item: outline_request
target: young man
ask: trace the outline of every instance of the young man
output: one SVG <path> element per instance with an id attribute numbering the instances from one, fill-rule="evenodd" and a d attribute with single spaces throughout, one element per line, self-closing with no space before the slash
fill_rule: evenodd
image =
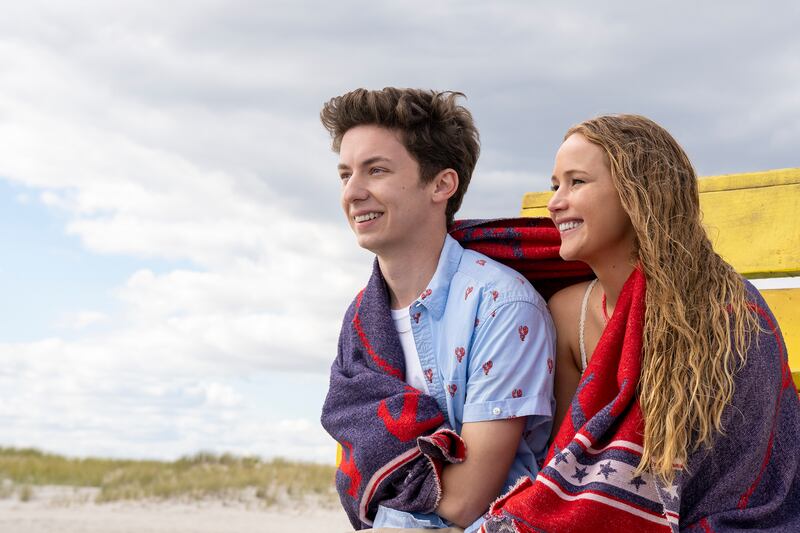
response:
<path id="1" fill-rule="evenodd" d="M 334 152 L 338 152 L 342 208 L 359 245 L 377 255 L 372 279 L 347 312 L 322 420 L 327 430 L 342 444 L 344 453 L 336 483 L 344 505 L 356 528 L 369 526 L 375 507 L 374 527 L 444 527 L 453 524 L 470 529 L 479 526 L 490 503 L 521 476 L 535 476 L 549 436 L 553 411 L 552 374 L 555 335 L 543 298 L 518 273 L 480 254 L 463 248 L 446 231 L 461 204 L 479 154 L 478 133 L 470 113 L 457 102 L 460 93 L 388 88 L 378 91 L 356 90 L 330 100 L 321 111 L 322 122 L 332 135 Z M 445 420 L 464 442 L 467 457 L 456 457 L 460 443 L 450 442 L 431 454 L 429 443 L 441 444 L 442 430 L 420 440 L 413 431 L 429 434 Z M 414 499 L 395 494 L 412 492 L 409 480 L 420 471 L 435 473 L 413 487 Z M 402 402 L 391 404 L 380 395 L 402 396 Z M 401 462 L 408 471 L 390 481 Z M 403 463 L 411 457 L 421 457 L 419 464 Z M 397 365 L 392 363 L 392 350 L 399 352 Z M 402 388 L 392 390 L 391 379 Z M 401 446 L 390 453 L 386 447 Z"/>

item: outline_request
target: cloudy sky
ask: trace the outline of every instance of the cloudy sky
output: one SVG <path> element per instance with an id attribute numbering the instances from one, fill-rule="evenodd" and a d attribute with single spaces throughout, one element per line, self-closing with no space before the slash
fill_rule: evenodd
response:
<path id="1" fill-rule="evenodd" d="M 336 161 L 317 116 L 324 100 L 356 87 L 412 86 L 463 91 L 482 133 L 482 156 L 461 214 L 464 218 L 516 215 L 524 192 L 544 189 L 561 135 L 573 123 L 604 112 L 637 112 L 661 122 L 682 142 L 702 175 L 800 166 L 800 6 L 795 2 L 705 4 L 676 1 L 591 3 L 506 1 L 288 2 L 202 0 L 161 2 L 141 1 L 4 2 L 0 26 L 0 382 L 0 446 L 33 446 L 70 455 L 171 458 L 201 450 L 333 461 L 334 447 L 317 423 L 343 310 L 369 273 L 371 257 L 358 249 L 339 210 Z"/>

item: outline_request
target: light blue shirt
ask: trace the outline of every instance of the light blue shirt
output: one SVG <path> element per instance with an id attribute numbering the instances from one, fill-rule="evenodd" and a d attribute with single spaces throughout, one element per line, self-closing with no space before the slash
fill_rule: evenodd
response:
<path id="1" fill-rule="evenodd" d="M 503 490 L 510 488 L 521 476 L 535 477 L 538 472 L 537 460 L 544 458 L 554 412 L 553 375 L 555 360 L 555 331 L 545 302 L 528 281 L 515 271 L 479 253 L 462 248 L 449 234 L 445 240 L 436 271 L 428 286 L 409 308 L 415 343 L 430 392 L 447 415 L 451 426 L 459 433 L 464 423 L 527 417 L 527 424 Z M 448 527 L 436 514 L 406 513 L 380 506 L 373 527 Z M 477 529 L 484 519 L 480 518 L 465 531 Z"/>

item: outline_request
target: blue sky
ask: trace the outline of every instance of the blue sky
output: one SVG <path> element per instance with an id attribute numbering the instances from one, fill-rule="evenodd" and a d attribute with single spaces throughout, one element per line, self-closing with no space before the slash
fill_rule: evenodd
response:
<path id="1" fill-rule="evenodd" d="M 177 262 L 164 261 L 156 258 L 143 259 L 124 255 L 93 254 L 82 245 L 78 237 L 66 234 L 65 229 L 68 219 L 65 214 L 42 205 L 38 191 L 0 178 L 0 235 L 2 242 L 14 244 L 0 249 L 0 292 L 5 295 L 6 301 L 14 304 L 0 307 L 0 339 L 12 342 L 21 342 L 68 334 L 70 330 L 62 324 L 63 318 L 78 306 L 110 314 L 117 305 L 111 293 L 115 287 L 123 283 L 130 273 L 144 267 L 163 272 L 181 265 Z"/>
<path id="2" fill-rule="evenodd" d="M 33 446 L 67 454 L 170 458 L 203 450 L 332 461 L 333 444 L 317 424 L 343 311 L 370 271 L 371 255 L 357 248 L 339 211 L 336 159 L 317 117 L 324 100 L 355 87 L 413 86 L 462 91 L 481 131 L 482 154 L 460 217 L 486 217 L 516 215 L 523 192 L 547 189 L 553 156 L 568 126 L 602 112 L 643 113 L 665 125 L 684 146 L 702 175 L 796 167 L 800 150 L 800 41 L 796 31 L 800 7 L 790 1 L 771 3 L 769 13 L 748 1 L 709 5 L 678 1 L 544 4 L 521 2 L 276 2 L 236 1 L 106 3 L 98 0 L 12 3 L 0 21 L 0 255 L 0 423 L 0 445 Z"/>
<path id="3" fill-rule="evenodd" d="M 61 213 L 48 209 L 40 204 L 37 191 L 5 181 L 0 181 L 0 232 L 3 242 L 14 244 L 0 249 L 1 274 L 0 290 L 9 304 L 0 308 L 0 338 L 11 342 L 30 341 L 60 334 L 58 325 L 62 315 L 72 310 L 77 302 L 92 308 L 108 310 L 114 305 L 108 293 L 116 285 L 124 281 L 136 261 L 130 258 L 94 255 L 83 249 L 78 239 L 64 234 L 66 217 Z"/>

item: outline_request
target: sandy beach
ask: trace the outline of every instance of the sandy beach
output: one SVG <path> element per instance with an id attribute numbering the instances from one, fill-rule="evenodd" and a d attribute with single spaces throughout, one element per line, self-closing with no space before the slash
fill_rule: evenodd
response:
<path id="1" fill-rule="evenodd" d="M 288 503 L 285 510 L 277 506 L 266 507 L 246 493 L 234 499 L 190 501 L 124 501 L 98 504 L 93 502 L 98 489 L 62 487 L 33 487 L 30 500 L 22 501 L 16 496 L 0 499 L 0 533 L 241 533 L 304 532 L 342 533 L 352 530 L 342 509 L 329 505 L 319 505 L 310 501 L 306 504 Z"/>

